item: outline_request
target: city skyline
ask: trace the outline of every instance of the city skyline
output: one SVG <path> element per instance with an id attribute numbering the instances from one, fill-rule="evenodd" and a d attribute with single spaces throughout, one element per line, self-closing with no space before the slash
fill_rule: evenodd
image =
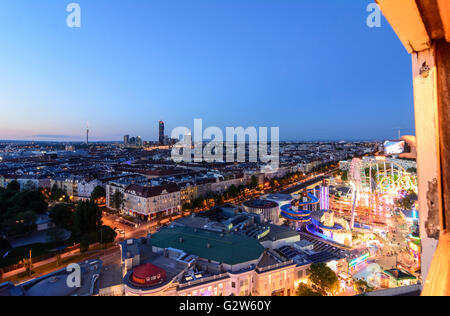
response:
<path id="1" fill-rule="evenodd" d="M 62 296 L 97 296 L 172 297 L 166 311 L 206 313 L 244 311 L 276 311 L 284 304 L 273 297 L 450 296 L 450 232 L 450 89 L 450 0 L 129 0 L 40 0 L 0 0 L 0 107 L 4 109 L 0 119 L 0 297 Z"/>
<path id="2" fill-rule="evenodd" d="M 0 65 L 5 75 L 0 80 L 1 106 L 5 109 L 15 109 L 0 119 L 0 139 L 10 140 L 63 141 L 83 141 L 85 137 L 85 122 L 90 121 L 90 140 L 95 141 L 120 141 L 125 134 L 140 135 L 146 140 L 158 140 L 158 126 L 153 122 L 166 121 L 166 135 L 176 126 L 188 126 L 196 118 L 201 118 L 210 126 L 217 126 L 223 129 L 228 126 L 255 126 L 280 127 L 280 139 L 288 141 L 339 140 L 366 140 L 395 138 L 400 127 L 403 134 L 414 134 L 414 126 L 410 58 L 385 19 L 380 28 L 370 28 L 366 25 L 368 1 L 344 1 L 339 4 L 326 0 L 318 2 L 270 1 L 261 6 L 250 0 L 207 3 L 199 0 L 171 7 L 156 1 L 129 4 L 116 1 L 79 2 L 82 9 L 82 27 L 78 29 L 67 28 L 65 5 L 49 1 L 27 4 L 28 10 L 24 10 L 21 1 L 5 1 L 0 4 L 0 14 L 0 26 L 5 34 L 1 42 L 5 48 L 0 54 Z"/>

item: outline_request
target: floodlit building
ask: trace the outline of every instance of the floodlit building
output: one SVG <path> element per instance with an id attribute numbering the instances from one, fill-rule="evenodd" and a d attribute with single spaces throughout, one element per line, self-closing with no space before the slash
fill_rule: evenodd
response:
<path id="1" fill-rule="evenodd" d="M 179 186 L 173 182 L 166 185 L 152 187 L 133 184 L 127 187 L 124 191 L 124 210 L 127 214 L 149 220 L 157 218 L 159 216 L 166 216 L 178 213 L 181 211 L 181 195 Z"/>
<path id="2" fill-rule="evenodd" d="M 275 252 L 266 249 L 255 239 L 243 235 L 217 232 L 189 227 L 169 227 L 146 239 L 123 241 L 121 246 L 125 293 L 129 296 L 228 296 L 232 295 L 239 296 L 257 295 L 255 296 L 288 295 L 293 294 L 297 283 L 307 277 L 308 264 L 300 265 L 288 260 L 283 259 Z"/>

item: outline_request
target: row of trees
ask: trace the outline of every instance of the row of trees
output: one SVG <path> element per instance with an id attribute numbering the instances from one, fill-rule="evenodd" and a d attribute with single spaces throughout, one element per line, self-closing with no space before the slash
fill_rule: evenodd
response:
<path id="1" fill-rule="evenodd" d="M 221 194 L 213 192 L 209 192 L 204 196 L 194 199 L 191 203 L 187 203 L 182 206 L 182 211 L 191 211 L 196 209 L 207 208 L 211 208 L 217 205 L 220 205 L 224 203 L 228 200 L 242 197 L 243 198 L 250 197 L 254 191 L 259 188 L 258 181 L 256 177 L 252 176 L 250 183 L 247 185 L 241 185 L 237 186 L 232 184 L 226 191 Z"/>
<path id="2" fill-rule="evenodd" d="M 0 189 L 0 229 L 8 235 L 22 235 L 34 230 L 36 227 L 36 221 L 39 215 L 43 214 L 47 211 L 48 205 L 43 194 L 37 190 L 20 192 L 20 184 L 14 180 L 8 184 L 7 189 Z"/>
<path id="3" fill-rule="evenodd" d="M 305 177 L 304 173 L 300 172 L 297 172 L 293 173 L 288 173 L 284 176 L 279 178 L 273 178 L 269 181 L 271 189 L 274 190 L 278 189 L 285 186 L 295 183 L 304 179 L 305 179 Z"/>
<path id="4" fill-rule="evenodd" d="M 183 211 L 190 211 L 203 208 L 210 208 L 222 204 L 226 201 L 234 199 L 244 199 L 251 198 L 254 194 L 256 190 L 263 190 L 264 186 L 259 184 L 256 176 L 252 176 L 250 183 L 246 185 L 232 185 L 225 191 L 221 194 L 211 192 L 203 196 L 193 200 L 191 203 L 187 203 L 182 206 Z M 304 179 L 305 175 L 301 172 L 287 173 L 284 177 L 278 178 L 274 178 L 270 180 L 266 179 L 269 183 L 272 190 L 276 190 L 287 185 L 295 183 Z"/>
<path id="5" fill-rule="evenodd" d="M 48 211 L 48 204 L 43 190 L 20 191 L 20 185 L 17 181 L 13 181 L 8 184 L 7 189 L 0 189 L 0 229 L 10 236 L 26 234 L 35 230 L 38 216 L 44 214 Z M 59 228 L 71 231 L 73 235 L 79 238 L 94 241 L 102 239 L 93 236 L 94 234 L 100 234 L 102 229 L 106 242 L 111 242 L 111 236 L 114 231 L 110 232 L 107 228 L 102 228 L 101 221 L 102 213 L 96 202 L 102 199 L 106 196 L 105 190 L 101 187 L 96 187 L 93 192 L 90 200 L 86 202 L 80 202 L 75 209 L 73 204 L 63 203 L 56 204 L 49 212 L 49 216 L 55 225 Z M 65 195 L 58 187 L 53 187 L 50 194 L 51 200 L 59 200 Z M 54 235 L 55 241 L 59 241 L 60 236 L 56 230 Z"/>
<path id="6" fill-rule="evenodd" d="M 56 185 L 53 185 L 50 191 L 43 189 L 40 190 L 46 198 L 50 201 L 68 202 L 70 201 L 70 197 L 66 195 L 66 193 L 55 184 Z M 101 201 L 106 198 L 106 193 L 105 189 L 101 186 L 96 186 L 98 187 L 95 187 L 92 193 L 90 198 L 96 201 Z"/>
<path id="7" fill-rule="evenodd" d="M 108 226 L 104 226 L 102 223 L 102 212 L 95 200 L 91 199 L 92 200 L 82 201 L 78 203 L 75 210 L 72 205 L 63 203 L 55 205 L 50 211 L 49 215 L 53 222 L 59 227 L 71 231 L 76 240 L 80 240 L 81 250 L 84 251 L 88 249 L 90 244 L 97 242 L 104 244 L 113 243 L 117 235 L 117 233 Z"/>

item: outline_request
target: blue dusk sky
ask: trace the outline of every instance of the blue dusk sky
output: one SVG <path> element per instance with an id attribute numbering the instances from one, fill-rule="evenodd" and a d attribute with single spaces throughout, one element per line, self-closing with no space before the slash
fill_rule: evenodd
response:
<path id="1" fill-rule="evenodd" d="M 88 121 L 92 140 L 121 140 L 124 134 L 139 135 L 145 140 L 157 140 L 159 120 L 165 120 L 167 133 L 177 126 L 192 127 L 194 118 L 202 118 L 204 127 L 251 126 L 280 127 L 281 140 L 347 140 L 396 138 L 399 128 L 406 134 L 414 133 L 413 98 L 410 57 L 384 17 L 380 28 L 370 28 L 366 25 L 368 0 L 38 0 L 0 0 L 0 139 L 82 141 Z M 68 28 L 66 7 L 71 1 L 81 5 L 81 28 Z"/>

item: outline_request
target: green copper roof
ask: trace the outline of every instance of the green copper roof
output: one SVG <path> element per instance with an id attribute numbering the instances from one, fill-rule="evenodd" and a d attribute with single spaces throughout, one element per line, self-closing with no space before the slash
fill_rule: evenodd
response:
<path id="1" fill-rule="evenodd" d="M 156 247 L 165 249 L 170 248 L 180 249 L 186 253 L 196 255 L 202 258 L 231 265 L 233 265 L 258 259 L 266 249 L 256 240 L 246 236 L 231 234 L 223 234 L 216 232 L 209 231 L 187 227 L 175 227 L 173 228 L 167 228 L 163 229 L 151 237 L 151 244 Z"/>

